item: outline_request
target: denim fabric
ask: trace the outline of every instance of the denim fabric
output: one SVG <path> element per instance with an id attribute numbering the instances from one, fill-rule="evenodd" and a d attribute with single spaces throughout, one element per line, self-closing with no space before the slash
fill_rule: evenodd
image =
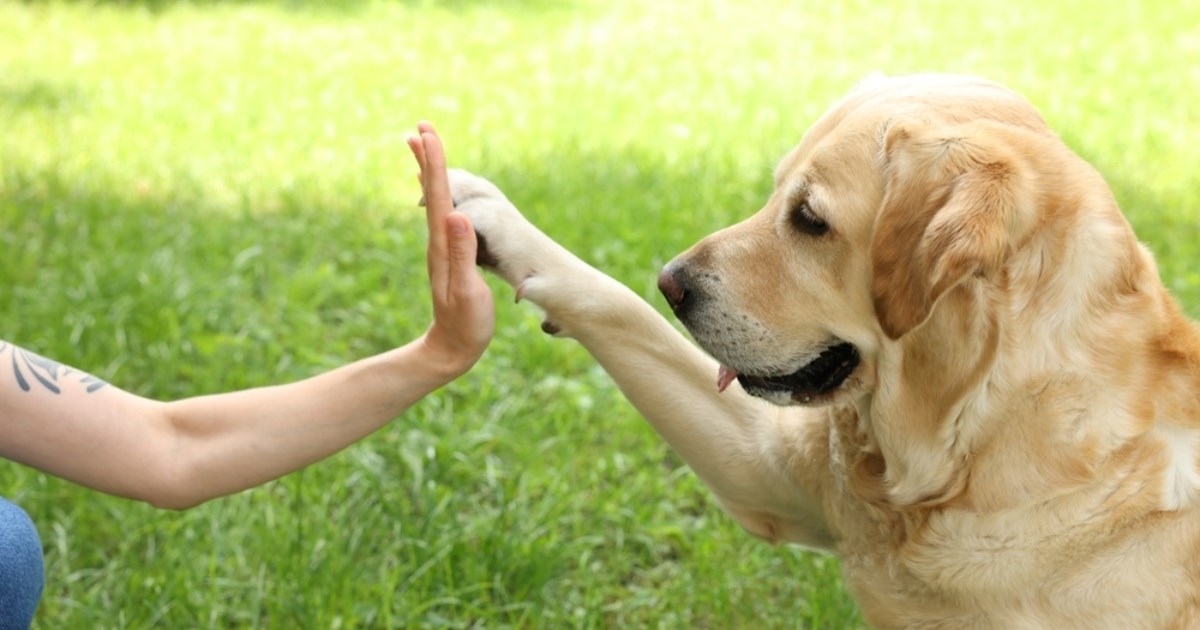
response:
<path id="1" fill-rule="evenodd" d="M 22 509 L 0 497 L 0 630 L 26 630 L 30 625 L 44 588 L 44 571 L 42 547 L 37 531 L 29 517 Z"/>

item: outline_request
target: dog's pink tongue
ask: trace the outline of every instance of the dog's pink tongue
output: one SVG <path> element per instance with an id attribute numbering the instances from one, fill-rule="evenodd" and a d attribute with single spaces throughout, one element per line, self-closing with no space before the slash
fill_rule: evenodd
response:
<path id="1" fill-rule="evenodd" d="M 737 377 L 737 372 L 722 364 L 719 368 L 718 372 L 717 383 L 718 392 L 723 393 L 727 388 Z"/>

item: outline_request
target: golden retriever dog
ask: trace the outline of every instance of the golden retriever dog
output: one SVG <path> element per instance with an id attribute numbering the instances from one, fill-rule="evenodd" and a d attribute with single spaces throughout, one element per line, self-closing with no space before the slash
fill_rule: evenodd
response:
<path id="1" fill-rule="evenodd" d="M 562 248 L 527 221 L 493 184 L 459 170 L 451 175 L 452 193 L 483 239 L 483 262 L 546 312 L 546 332 L 579 340 L 744 528 L 760 538 L 833 551 L 866 619 L 878 628 L 1199 628 L 1200 608 L 1200 333 L 1164 289 L 1151 254 L 1139 243 L 1101 175 L 1064 145 L 1027 101 L 1004 87 L 980 79 L 941 75 L 869 79 L 822 116 L 774 171 L 774 191 L 757 213 L 702 240 L 667 265 L 658 278 L 665 299 L 702 351 L 636 294 Z"/>

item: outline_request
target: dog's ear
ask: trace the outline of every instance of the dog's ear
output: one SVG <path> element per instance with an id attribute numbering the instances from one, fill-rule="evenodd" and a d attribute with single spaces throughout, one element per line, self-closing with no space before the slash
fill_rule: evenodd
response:
<path id="1" fill-rule="evenodd" d="M 1012 250 L 1032 227 L 1035 220 L 1033 181 L 1017 147 L 1028 142 L 1031 132 L 988 122 L 977 122 L 959 126 L 938 128 L 896 122 L 886 132 L 882 153 L 886 186 L 871 245 L 874 311 L 886 335 L 896 340 L 927 320 L 940 297 L 973 275 L 988 277 L 1000 270 Z"/>
<path id="2" fill-rule="evenodd" d="M 878 373 L 893 375 L 881 381 L 872 400 L 871 426 L 881 459 L 863 467 L 864 479 L 877 479 L 888 504 L 896 508 L 927 506 L 950 500 L 967 484 L 967 458 L 955 419 L 963 399 L 984 377 L 1000 341 L 1000 323 L 991 296 L 1007 287 L 1006 264 L 1032 232 L 1040 214 L 1038 151 L 1047 150 L 1050 136 L 993 122 L 975 122 L 951 127 L 896 124 L 887 131 L 883 148 L 886 187 L 872 242 L 873 296 L 876 315 L 885 334 L 897 343 L 879 358 Z"/>

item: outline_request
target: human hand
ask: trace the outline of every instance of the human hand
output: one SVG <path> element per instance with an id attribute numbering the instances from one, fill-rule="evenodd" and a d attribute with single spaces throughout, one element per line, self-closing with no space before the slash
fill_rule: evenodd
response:
<path id="1" fill-rule="evenodd" d="M 409 136 L 408 143 L 419 166 L 429 232 L 427 264 L 433 299 L 434 321 L 423 337 L 424 345 L 432 351 L 436 360 L 453 376 L 466 372 L 481 356 L 493 335 L 495 318 L 493 298 L 490 289 L 475 265 L 478 244 L 470 219 L 455 210 L 449 188 L 444 150 L 436 131 L 430 123 L 421 121 L 418 125 L 419 137 Z"/>

